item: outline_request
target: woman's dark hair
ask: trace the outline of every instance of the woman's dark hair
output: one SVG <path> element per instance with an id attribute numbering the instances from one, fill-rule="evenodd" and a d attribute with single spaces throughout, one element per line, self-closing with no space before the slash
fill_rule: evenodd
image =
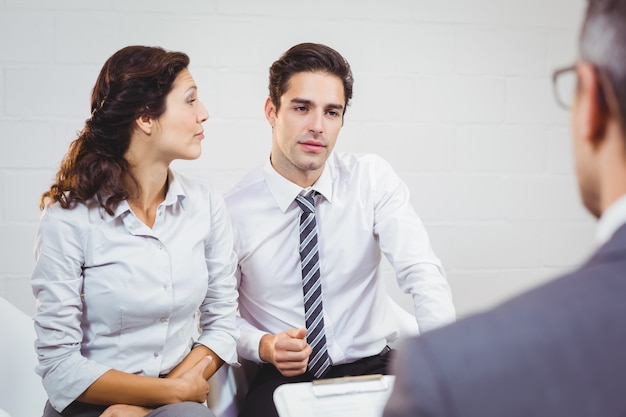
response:
<path id="1" fill-rule="evenodd" d="M 171 90 L 176 76 L 189 65 L 189 57 L 184 53 L 167 51 L 159 47 L 129 46 L 116 52 L 104 63 L 91 94 L 91 117 L 86 121 L 83 129 L 71 144 L 52 185 L 41 197 L 40 204 L 42 210 L 47 202 L 57 202 L 65 209 L 77 203 L 85 203 L 94 197 L 99 205 L 112 215 L 118 204 L 130 196 L 128 180 L 133 180 L 129 170 L 129 165 L 124 155 L 128 148 L 134 121 L 143 115 L 157 120 L 166 110 L 166 97 Z"/>
<path id="2" fill-rule="evenodd" d="M 353 87 L 353 76 L 348 62 L 335 50 L 325 45 L 312 43 L 303 43 L 294 46 L 285 52 L 279 59 L 274 62 L 270 68 L 269 85 L 269 90 L 270 98 L 276 109 L 278 111 L 280 107 L 280 98 L 287 91 L 291 77 L 297 73 L 306 72 L 323 72 L 334 75 L 340 78 L 343 84 L 345 101 L 344 114 L 352 97 Z"/>

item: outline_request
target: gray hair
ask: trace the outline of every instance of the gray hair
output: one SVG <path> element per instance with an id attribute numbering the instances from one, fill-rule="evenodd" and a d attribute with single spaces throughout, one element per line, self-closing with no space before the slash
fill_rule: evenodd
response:
<path id="1" fill-rule="evenodd" d="M 595 66 L 610 82 L 618 104 L 623 132 L 625 127 L 623 124 L 626 120 L 626 0 L 589 0 L 580 36 L 580 47 L 579 54 L 582 60 L 589 62 Z"/>

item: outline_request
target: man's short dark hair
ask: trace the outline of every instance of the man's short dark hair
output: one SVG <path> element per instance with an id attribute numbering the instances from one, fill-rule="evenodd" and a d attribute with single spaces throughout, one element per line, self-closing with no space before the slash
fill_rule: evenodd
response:
<path id="1" fill-rule="evenodd" d="M 345 101 L 344 106 L 344 115 L 351 98 L 352 98 L 353 78 L 349 64 L 346 59 L 335 50 L 323 44 L 309 43 L 302 43 L 292 47 L 283 54 L 279 59 L 274 62 L 270 68 L 269 85 L 269 90 L 270 98 L 277 112 L 280 106 L 280 98 L 287 90 L 292 76 L 298 73 L 305 72 L 322 72 L 334 75 L 341 79 L 343 85 Z"/>

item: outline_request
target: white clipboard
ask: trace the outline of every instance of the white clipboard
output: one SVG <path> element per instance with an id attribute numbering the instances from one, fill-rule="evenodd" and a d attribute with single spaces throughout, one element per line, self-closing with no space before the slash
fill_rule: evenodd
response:
<path id="1" fill-rule="evenodd" d="M 281 385 L 274 392 L 273 396 L 275 405 L 280 417 L 381 417 L 385 405 L 393 387 L 394 376 L 388 375 L 366 375 L 359 376 L 317 380 L 313 382 L 294 383 Z"/>

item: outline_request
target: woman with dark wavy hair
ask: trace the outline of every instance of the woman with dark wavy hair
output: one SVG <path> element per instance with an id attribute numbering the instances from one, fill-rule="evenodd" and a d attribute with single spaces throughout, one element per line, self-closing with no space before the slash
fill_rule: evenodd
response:
<path id="1" fill-rule="evenodd" d="M 236 259 L 233 254 L 231 228 L 221 197 L 201 185 L 173 172 L 169 167 L 173 159 L 195 159 L 200 156 L 204 122 L 208 119 L 207 110 L 197 98 L 197 87 L 188 69 L 189 57 L 183 53 L 166 51 L 157 47 L 130 46 L 117 51 L 105 63 L 97 79 L 91 98 L 91 114 L 78 138 L 72 142 L 53 184 L 41 197 L 42 216 L 36 239 L 36 263 L 31 282 L 37 305 L 35 321 L 39 373 L 49 397 L 43 417 L 62 416 L 83 417 L 108 416 L 193 417 L 214 415 L 203 403 L 209 391 L 207 380 L 225 362 L 236 365 Z"/>

